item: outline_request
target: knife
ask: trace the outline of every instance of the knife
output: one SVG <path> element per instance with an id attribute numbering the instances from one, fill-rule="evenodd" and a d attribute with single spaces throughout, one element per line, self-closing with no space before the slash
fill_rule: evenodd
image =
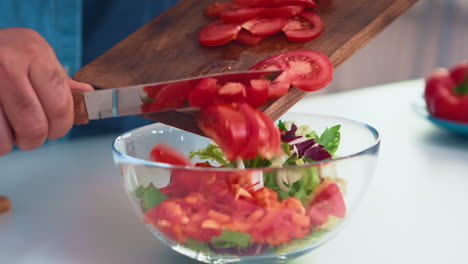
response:
<path id="1" fill-rule="evenodd" d="M 215 74 L 162 82 L 150 83 L 109 89 L 105 89 L 87 92 L 74 92 L 73 95 L 75 117 L 74 122 L 77 125 L 86 124 L 91 120 L 101 119 L 121 116 L 136 115 L 174 110 L 183 111 L 190 111 L 191 107 L 187 103 L 190 91 L 203 79 L 208 78 L 216 78 L 219 83 L 234 82 L 247 82 L 253 79 L 262 79 L 267 78 L 272 80 L 282 73 L 282 70 L 257 70 L 253 71 L 234 72 Z M 173 94 L 173 101 L 163 97 L 159 102 L 158 96 L 163 90 L 165 94 Z"/>

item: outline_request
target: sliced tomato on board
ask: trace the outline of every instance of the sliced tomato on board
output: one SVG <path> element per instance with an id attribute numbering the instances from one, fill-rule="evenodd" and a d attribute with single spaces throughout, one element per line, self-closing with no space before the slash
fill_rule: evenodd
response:
<path id="1" fill-rule="evenodd" d="M 311 40 L 319 36 L 323 32 L 324 28 L 324 24 L 320 16 L 315 13 L 311 11 L 304 11 L 297 16 L 289 19 L 287 25 L 282 29 L 289 41 L 296 42 L 303 42 Z"/>
<path id="2" fill-rule="evenodd" d="M 158 143 L 160 144 L 157 144 L 151 149 L 150 154 L 150 160 L 157 162 L 165 163 L 173 165 L 188 166 L 193 166 L 192 162 L 188 159 L 185 155 L 174 148 L 168 145 L 163 143 Z"/>
<path id="3" fill-rule="evenodd" d="M 261 10 L 258 8 L 227 8 L 219 12 L 219 17 L 224 21 L 228 23 L 234 23 L 247 21 L 256 18 L 258 13 Z"/>
<path id="4" fill-rule="evenodd" d="M 217 46 L 225 44 L 235 39 L 238 33 L 241 29 L 240 25 L 229 23 L 225 23 L 221 20 L 217 20 L 213 22 L 206 25 L 200 30 L 198 35 L 200 43 L 205 46 Z"/>
<path id="5" fill-rule="evenodd" d="M 250 32 L 255 35 L 263 37 L 269 36 L 277 33 L 281 31 L 284 27 L 287 24 L 288 20 L 287 18 L 257 18 L 247 21 L 242 24 L 242 27 Z"/>
<path id="6" fill-rule="evenodd" d="M 304 91 L 313 91 L 321 89 L 330 83 L 333 78 L 333 66 L 329 58 L 321 52 L 309 50 L 296 50 L 279 54 L 262 61 L 251 67 L 252 70 L 261 69 L 280 68 L 285 71 L 276 79 L 272 83 L 272 87 L 277 82 L 288 82 L 292 85 Z"/>
<path id="7" fill-rule="evenodd" d="M 242 29 L 238 34 L 236 40 L 238 42 L 246 45 L 255 46 L 259 44 L 264 38 L 265 37 L 257 36 L 244 29 Z"/>
<path id="8" fill-rule="evenodd" d="M 288 18 L 299 14 L 304 10 L 305 6 L 299 5 L 295 5 L 291 6 L 271 7 L 263 8 L 258 12 L 258 16 L 263 17 L 275 18 L 284 17 Z"/>
<path id="9" fill-rule="evenodd" d="M 234 0 L 234 3 L 240 6 L 254 6 L 256 7 L 279 6 L 302 5 L 311 8 L 316 8 L 316 3 L 312 0 Z"/>

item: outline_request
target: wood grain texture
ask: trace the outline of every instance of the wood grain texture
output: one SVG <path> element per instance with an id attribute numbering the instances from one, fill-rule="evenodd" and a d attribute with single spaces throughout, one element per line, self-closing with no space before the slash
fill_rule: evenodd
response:
<path id="1" fill-rule="evenodd" d="M 252 47 L 232 42 L 219 47 L 203 47 L 198 42 L 198 31 L 211 20 L 202 15 L 207 6 L 216 0 L 183 0 L 173 7 L 135 32 L 101 56 L 84 67 L 73 76 L 76 80 L 87 82 L 96 87 L 109 88 L 141 83 L 162 81 L 205 74 L 247 69 L 259 61 L 281 52 L 303 48 L 321 51 L 330 57 L 336 68 L 356 52 L 406 10 L 418 0 L 317 0 L 318 7 L 316 11 L 324 20 L 325 30 L 317 39 L 304 43 L 289 43 L 281 33 L 266 39 L 257 46 Z M 296 89 L 291 89 L 289 93 L 270 104 L 263 110 L 275 120 L 307 94 Z M 187 126 L 180 120 L 161 119 L 161 114 L 146 116 L 152 119 L 178 127 Z"/>
<path id="2" fill-rule="evenodd" d="M 74 92 L 72 93 L 74 108 L 74 123 L 75 125 L 79 125 L 88 124 L 89 120 L 86 106 L 83 94 L 82 92 Z"/>

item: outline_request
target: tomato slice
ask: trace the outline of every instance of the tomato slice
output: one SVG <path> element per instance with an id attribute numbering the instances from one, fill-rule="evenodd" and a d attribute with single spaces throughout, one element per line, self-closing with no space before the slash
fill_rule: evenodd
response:
<path id="1" fill-rule="evenodd" d="M 288 18 L 294 16 L 298 15 L 300 13 L 304 10 L 305 6 L 301 5 L 296 5 L 294 6 L 289 6 L 273 7 L 265 8 L 261 9 L 258 13 L 258 16 L 263 17 L 275 18 L 284 17 Z"/>
<path id="2" fill-rule="evenodd" d="M 255 35 L 264 37 L 272 35 L 277 33 L 281 31 L 284 27 L 287 24 L 288 20 L 287 18 L 257 18 L 250 20 L 242 24 L 242 27 L 250 32 Z"/>
<path id="3" fill-rule="evenodd" d="M 315 13 L 311 11 L 304 11 L 296 17 L 290 18 L 287 24 L 283 29 L 283 31 L 287 37 L 289 41 L 296 42 L 302 42 L 309 41 L 316 38 L 323 32 L 324 28 L 324 24 L 320 16 Z"/>
<path id="4" fill-rule="evenodd" d="M 333 67 L 329 58 L 321 52 L 309 50 L 296 50 L 287 52 L 281 59 L 287 64 L 286 70 L 291 84 L 300 89 L 306 91 L 313 91 L 321 89 L 330 83 L 333 78 Z"/>
<path id="5" fill-rule="evenodd" d="M 248 143 L 244 147 L 242 155 L 242 158 L 248 160 L 253 159 L 259 155 L 263 155 L 262 154 L 259 148 L 259 140 L 260 140 L 258 136 L 260 127 L 257 121 L 256 123 L 255 113 L 254 109 L 247 104 L 239 104 L 239 109 L 244 116 L 245 120 L 248 125 L 248 132 L 249 138 Z"/>
<path id="6" fill-rule="evenodd" d="M 188 166 L 193 166 L 192 162 L 182 153 L 168 145 L 163 143 L 158 143 L 160 144 L 157 144 L 151 149 L 150 154 L 150 160 L 157 162 L 165 163 L 173 165 Z"/>
<path id="7" fill-rule="evenodd" d="M 243 114 L 238 110 L 238 104 L 234 103 L 214 103 L 202 109 L 198 117 L 198 125 L 203 132 L 209 137 L 211 138 L 218 144 L 225 154 L 228 160 L 234 160 L 239 157 L 240 157 L 247 142 L 248 132 L 248 125 Z"/>
<path id="8" fill-rule="evenodd" d="M 257 6 L 255 7 L 279 6 L 301 5 L 311 8 L 315 8 L 317 7 L 316 3 L 312 0 L 235 0 L 234 3 L 240 6 Z"/>
<path id="9" fill-rule="evenodd" d="M 219 15 L 222 20 L 228 23 L 234 23 L 247 21 L 255 18 L 260 10 L 259 8 L 228 8 L 221 11 L 220 11 Z"/>
<path id="10" fill-rule="evenodd" d="M 276 155 L 282 155 L 281 142 L 280 137 L 280 133 L 278 128 L 269 117 L 262 112 L 258 111 L 259 115 L 262 119 L 268 130 L 270 139 L 269 146 L 266 152 L 264 154 L 263 152 L 263 157 L 268 158 L 266 159 L 271 159 Z"/>
<path id="11" fill-rule="evenodd" d="M 213 22 L 206 25 L 200 30 L 198 35 L 200 43 L 205 46 L 217 46 L 225 44 L 235 39 L 238 33 L 241 29 L 240 25 L 229 23 L 225 23 L 221 20 L 217 20 Z"/>
<path id="12" fill-rule="evenodd" d="M 233 2 L 216 2 L 210 5 L 209 5 L 205 13 L 205 16 L 212 17 L 216 17 L 220 16 L 220 12 L 235 5 Z"/>
<path id="13" fill-rule="evenodd" d="M 238 34 L 236 40 L 237 42 L 248 45 L 253 46 L 255 46 L 259 44 L 263 39 L 263 37 L 254 35 L 248 31 L 244 29 L 242 29 Z"/>
<path id="14" fill-rule="evenodd" d="M 191 92 L 189 98 L 189 104 L 192 106 L 201 108 L 213 103 L 228 102 L 238 102 L 245 101 L 247 96 L 246 87 L 242 83 L 236 82 L 229 82 L 222 85 L 218 83 L 217 79 L 213 78 L 205 78 L 199 82 Z"/>
<path id="15" fill-rule="evenodd" d="M 268 93 L 270 85 L 270 81 L 265 79 L 259 79 L 257 80 L 251 80 L 249 86 L 247 86 L 247 96 L 246 100 L 251 106 L 256 108 L 261 106 L 264 105 L 268 98 Z"/>

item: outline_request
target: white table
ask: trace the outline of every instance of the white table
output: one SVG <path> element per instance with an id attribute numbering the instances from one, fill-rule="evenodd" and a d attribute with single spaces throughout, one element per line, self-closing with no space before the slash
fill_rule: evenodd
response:
<path id="1" fill-rule="evenodd" d="M 382 141 L 379 164 L 374 179 L 364 200 L 344 230 L 334 239 L 319 249 L 292 262 L 297 263 L 357 263 L 361 264 L 388 263 L 468 263 L 468 139 L 451 134 L 436 127 L 413 112 L 409 103 L 421 95 L 423 87 L 422 79 L 347 92 L 306 98 L 296 105 L 292 110 L 337 115 L 369 123 L 381 131 Z M 65 142 L 58 142 L 44 146 L 32 152 L 17 151 L 0 158 L 0 194 L 9 196 L 13 203 L 13 211 L 0 216 L 0 263 L 11 264 L 68 264 L 81 263 L 116 264 L 133 263 L 144 264 L 197 263 L 172 251 L 159 241 L 138 222 L 121 186 L 117 170 L 113 165 L 111 154 L 111 143 L 115 135 L 110 135 Z"/>

